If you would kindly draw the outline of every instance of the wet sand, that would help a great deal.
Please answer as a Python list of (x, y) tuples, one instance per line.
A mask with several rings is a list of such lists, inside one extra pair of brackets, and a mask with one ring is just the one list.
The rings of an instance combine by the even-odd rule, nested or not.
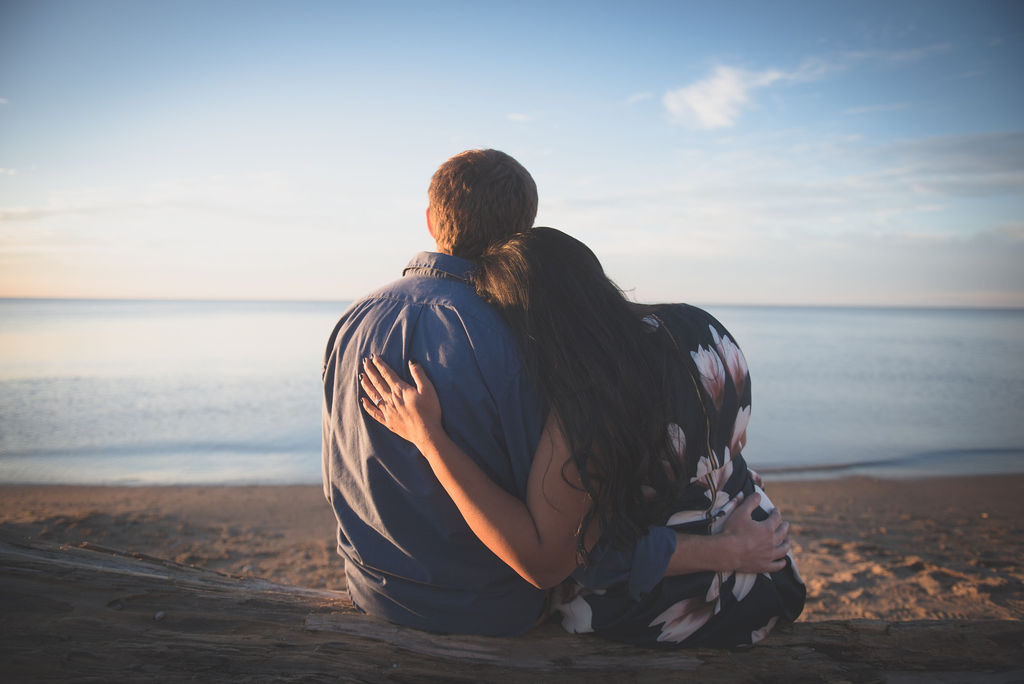
[[(1021, 620), (1024, 611), (1024, 475), (889, 481), (862, 478), (768, 483), (768, 492), (793, 526), (798, 565), (808, 585), (808, 601), (801, 621), (865, 618), (889, 620)], [(83, 542), (163, 558), (228, 574), (264, 578), (283, 584), (330, 589), (344, 589), (343, 564), (334, 552), (334, 519), (318, 485), (253, 487), (182, 487), (0, 486), (0, 530), (22, 536), (77, 546)]]

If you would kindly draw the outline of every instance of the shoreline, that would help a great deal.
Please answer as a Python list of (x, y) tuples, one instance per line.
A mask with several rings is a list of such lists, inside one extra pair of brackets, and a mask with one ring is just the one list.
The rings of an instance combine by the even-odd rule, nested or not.
[[(967, 477), (885, 480), (853, 475), (839, 478), (768, 481), (767, 492), (791, 524), (797, 564), (808, 586), (808, 600), (801, 621), (866, 618), (888, 620), (1020, 620), (1024, 611), (1024, 475), (980, 475)], [(265, 578), (282, 584), (334, 590), (345, 588), (343, 564), (334, 549), (335, 522), (320, 485), (0, 485), (0, 530), (20, 536), (76, 546), (84, 542), (240, 576)]]
[[(150, 471), (142, 470), (129, 451), (119, 455), (82, 454), (73, 457), (62, 455), (49, 459), (49, 470), (43, 474), (37, 469), (18, 468), (12, 461), (38, 459), (38, 454), (27, 457), (20, 454), (8, 455), (0, 465), (0, 487), (17, 486), (150, 487), (201, 487), (320, 486), (320, 471), (299, 473), (271, 466), (266, 474), (255, 478), (239, 475), (239, 468), (208, 469), (208, 463), (222, 457), (221, 452), (192, 451), (174, 456), (162, 455), (148, 463)], [(1024, 447), (957, 447), (916, 451), (883, 458), (843, 461), (831, 463), (749, 464), (769, 481), (777, 483), (862, 477), (873, 479), (901, 481), (940, 478), (957, 478), (981, 476), (1024, 476)], [(78, 480), (70, 482), (55, 481), (69, 472), (77, 473)], [(288, 454), (288, 458), (309, 461), (309, 455)], [(82, 478), (80, 472), (88, 472), (93, 479)], [(133, 475), (125, 476), (126, 469)]]

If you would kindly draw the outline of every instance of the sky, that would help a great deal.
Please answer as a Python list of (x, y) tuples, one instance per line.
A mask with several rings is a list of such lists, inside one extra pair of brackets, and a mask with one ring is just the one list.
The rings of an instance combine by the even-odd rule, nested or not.
[(423, 221), (429, 177), (442, 161), (463, 149), (493, 146), (515, 156), (533, 174), (541, 194), (537, 224), (558, 227), (590, 244), (618, 285), (638, 300), (730, 304), (1024, 307), (1024, 1), (613, 2), (199, 2), (0, 0), (0, 296), (349, 300), (397, 277), (413, 253), (434, 248)]

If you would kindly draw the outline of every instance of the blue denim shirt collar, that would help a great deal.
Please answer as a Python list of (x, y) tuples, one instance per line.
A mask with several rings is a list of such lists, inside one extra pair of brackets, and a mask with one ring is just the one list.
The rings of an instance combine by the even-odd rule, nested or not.
[(413, 257), (403, 270), (403, 276), (415, 273), (445, 278), (452, 278), (468, 284), (470, 275), (474, 268), (473, 262), (447, 254), (434, 252), (420, 252)]

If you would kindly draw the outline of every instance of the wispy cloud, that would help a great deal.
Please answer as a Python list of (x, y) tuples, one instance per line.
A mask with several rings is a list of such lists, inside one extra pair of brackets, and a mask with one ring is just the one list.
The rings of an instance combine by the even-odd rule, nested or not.
[(510, 121), (518, 123), (527, 123), (532, 122), (535, 118), (534, 116), (529, 114), (523, 113), (510, 113), (505, 116)]
[(872, 155), (905, 182), (906, 189), (930, 195), (969, 197), (978, 197), (1010, 194), (1019, 197), (1024, 193), (1024, 134), (1015, 132), (940, 137), (899, 141), (876, 149)]
[(0, 98), (0, 105), (5, 105), (10, 101), (5, 98)]
[[(754, 239), (800, 239), (802, 235), (814, 235), (823, 244), (841, 234), (907, 234), (916, 233), (970, 235), (1019, 215), (1020, 197), (1024, 196), (1024, 134), (1012, 133), (926, 138), (870, 147), (842, 136), (812, 142), (793, 132), (768, 145), (749, 136), (716, 144), (659, 169), (652, 177), (637, 173), (634, 182), (624, 178), (599, 184), (605, 191), (583, 192), (567, 201), (549, 202), (548, 207), (562, 213), (548, 220), (554, 225), (587, 226), (589, 231), (616, 230), (628, 225), (633, 237), (618, 236), (604, 245), (621, 251), (659, 243), (660, 250), (723, 256)], [(686, 230), (687, 240), (665, 240), (665, 230)], [(981, 196), (1006, 198), (982, 210), (977, 200)]]
[[(675, 123), (702, 130), (710, 130), (734, 126), (744, 109), (752, 103), (752, 92), (782, 83), (804, 83), (818, 80), (829, 74), (868, 64), (896, 67), (916, 62), (951, 50), (950, 44), (943, 43), (901, 50), (879, 50), (849, 51), (825, 57), (813, 57), (806, 59), (794, 70), (769, 69), (756, 71), (725, 65), (718, 65), (710, 75), (687, 86), (666, 92), (662, 99), (664, 106)], [(907, 107), (906, 103), (897, 106), (881, 105), (887, 109), (859, 108), (847, 110), (846, 114), (859, 114)]]
[(753, 91), (781, 82), (803, 82), (815, 80), (823, 76), (830, 68), (825, 62), (818, 60), (807, 60), (797, 69), (789, 72), (775, 69), (760, 71), (751, 71), (729, 66), (720, 65), (707, 77), (688, 86), (667, 92), (663, 97), (663, 103), (674, 122), (694, 128), (708, 130), (732, 126), (736, 123), (743, 109), (749, 105)]
[(649, 91), (639, 92), (631, 94), (627, 97), (626, 102), (629, 105), (633, 105), (645, 100), (652, 99), (655, 95)]
[(663, 97), (663, 103), (674, 122), (698, 129), (708, 130), (731, 126), (736, 122), (741, 110), (749, 101), (749, 92), (753, 87), (745, 72), (731, 67), (719, 66), (712, 75), (687, 87), (667, 92)]

